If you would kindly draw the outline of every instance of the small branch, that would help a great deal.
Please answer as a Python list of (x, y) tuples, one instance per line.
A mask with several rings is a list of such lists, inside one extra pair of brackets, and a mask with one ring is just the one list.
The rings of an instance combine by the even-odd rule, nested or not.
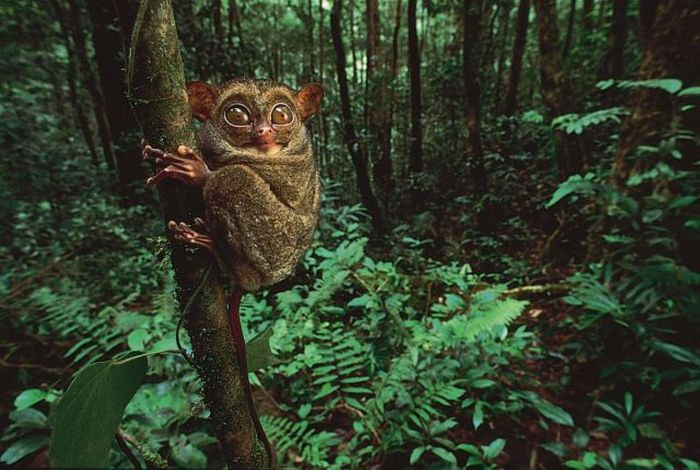
[(522, 286), (506, 290), (502, 294), (503, 296), (510, 297), (533, 296), (540, 294), (545, 294), (548, 296), (560, 296), (568, 292), (568, 287), (564, 284), (546, 284), (544, 285), (538, 285)]
[(139, 461), (126, 443), (121, 433), (115, 434), (115, 439), (119, 448), (125, 455), (134, 468), (138, 470), (141, 470), (141, 466)]

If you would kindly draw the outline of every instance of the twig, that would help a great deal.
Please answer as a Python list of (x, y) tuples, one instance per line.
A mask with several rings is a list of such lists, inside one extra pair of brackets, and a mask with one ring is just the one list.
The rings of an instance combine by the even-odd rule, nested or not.
[(502, 295), (508, 297), (513, 297), (528, 296), (537, 294), (560, 295), (565, 294), (568, 290), (567, 286), (563, 284), (547, 284), (543, 285), (533, 285), (516, 287), (503, 292)]
[(115, 434), (115, 439), (120, 449), (125, 455), (136, 470), (141, 470), (141, 466), (139, 461), (126, 443), (124, 438), (121, 433)]

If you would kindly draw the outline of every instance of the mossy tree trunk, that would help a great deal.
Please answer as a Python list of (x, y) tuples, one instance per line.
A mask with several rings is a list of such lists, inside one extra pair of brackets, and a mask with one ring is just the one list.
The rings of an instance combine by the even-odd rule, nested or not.
[[(185, 323), (193, 346), (193, 362), (203, 382), (203, 392), (219, 440), (230, 468), (256, 469), (268, 467), (271, 460), (256, 433), (244, 392), (244, 385), (227, 317), (227, 298), (225, 284), (214, 265), (214, 275), (207, 276), (199, 294), (192, 302)], [(170, 0), (142, 0), (133, 31), (128, 70), (129, 100), (146, 139), (152, 145), (173, 152), (179, 144), (195, 147), (195, 137), (186, 96), (183, 65), (179, 50), (175, 22)], [(179, 290), (180, 305), (185, 305), (196, 288), (203, 282), (204, 274), (214, 261), (201, 250), (191, 254), (178, 244), (173, 244), (172, 261)], [(158, 186), (165, 220), (193, 222), (194, 217), (203, 215), (201, 192), (186, 189), (178, 183), (167, 181)]]

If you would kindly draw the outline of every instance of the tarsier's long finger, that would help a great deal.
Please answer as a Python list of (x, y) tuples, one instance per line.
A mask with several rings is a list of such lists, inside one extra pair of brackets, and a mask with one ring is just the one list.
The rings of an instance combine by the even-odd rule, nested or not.
[(197, 160), (202, 158), (198, 155), (197, 155), (193, 149), (183, 145), (179, 145), (177, 149), (177, 153), (181, 156), (189, 160), (193, 160), (193, 159)]
[(172, 178), (179, 181), (187, 183), (191, 180), (193, 176), (192, 172), (181, 169), (176, 167), (172, 165), (170, 165), (156, 173), (154, 176), (147, 179), (146, 182), (149, 185), (156, 185), (164, 179), (168, 178)]
[(190, 160), (164, 151), (160, 149), (154, 148), (147, 144), (143, 149), (142, 154), (144, 159), (149, 160), (153, 160), (157, 163), (162, 162), (173, 164), (179, 164), (186, 163)]

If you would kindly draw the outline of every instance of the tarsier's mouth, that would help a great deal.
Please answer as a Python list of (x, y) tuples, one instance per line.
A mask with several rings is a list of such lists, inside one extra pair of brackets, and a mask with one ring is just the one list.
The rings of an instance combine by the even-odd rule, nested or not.
[(271, 142), (252, 142), (245, 147), (253, 148), (262, 152), (267, 153), (274, 153), (280, 150), (283, 146), (273, 141)]

